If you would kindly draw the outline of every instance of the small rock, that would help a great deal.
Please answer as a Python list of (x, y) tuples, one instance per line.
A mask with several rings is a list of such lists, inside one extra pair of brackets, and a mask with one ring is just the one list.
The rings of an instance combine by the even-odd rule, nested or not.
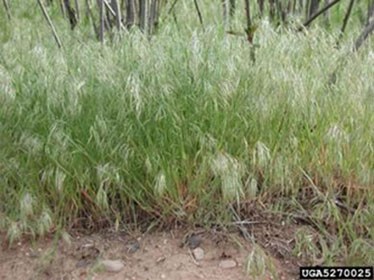
[(198, 247), (199, 247), (202, 242), (202, 240), (201, 236), (193, 233), (193, 234), (187, 236), (184, 241), (183, 243), (189, 247), (187, 248), (194, 249)]
[(204, 257), (205, 253), (204, 255), (204, 250), (202, 248), (198, 247), (194, 249), (193, 249), (192, 253), (194, 258), (195, 258), (196, 261), (201, 261)]
[(135, 241), (129, 242), (127, 245), (127, 251), (128, 253), (132, 253), (132, 254), (139, 250), (140, 248), (140, 244), (137, 240)]
[(166, 275), (165, 274), (161, 274), (161, 279), (166, 279)]
[(156, 261), (157, 264), (165, 261), (166, 259), (166, 257), (162, 256), (163, 257), (159, 257)]
[(106, 271), (111, 272), (117, 272), (121, 271), (124, 267), (124, 265), (122, 261), (118, 260), (103, 260), (102, 262), (101, 260), (101, 265), (103, 265), (106, 270)]
[(236, 267), (237, 265), (236, 261), (232, 259), (225, 259), (227, 260), (223, 260), (219, 263), (219, 267), (225, 269), (230, 269)]
[(90, 262), (85, 259), (83, 259), (79, 260), (76, 264), (76, 268), (80, 268), (88, 266), (90, 263)]

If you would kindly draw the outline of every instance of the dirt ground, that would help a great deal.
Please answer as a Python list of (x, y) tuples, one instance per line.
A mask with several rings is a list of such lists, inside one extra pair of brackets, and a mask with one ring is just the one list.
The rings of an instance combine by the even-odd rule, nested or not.
[[(58, 241), (48, 238), (34, 242), (26, 241), (19, 242), (10, 247), (6, 243), (3, 234), (0, 255), (0, 280), (33, 279), (91, 279), (102, 280), (106, 279), (137, 280), (169, 279), (173, 280), (218, 279), (224, 280), (257, 279), (296, 279), (295, 270), (291, 273), (286, 263), (269, 256), (261, 259), (256, 258), (256, 253), (250, 242), (237, 233), (222, 233), (201, 231), (189, 232), (178, 230), (145, 234), (112, 233), (108, 232), (89, 235), (82, 235), (76, 234), (67, 239), (62, 238)], [(116, 272), (109, 272), (107, 268), (103, 266), (102, 260), (115, 260), (124, 265)], [(257, 271), (261, 271), (261, 261), (263, 262), (262, 267), (266, 267), (264, 274), (254, 274), (248, 273), (248, 269), (256, 265)], [(201, 248), (204, 255), (196, 258), (196, 247)]]

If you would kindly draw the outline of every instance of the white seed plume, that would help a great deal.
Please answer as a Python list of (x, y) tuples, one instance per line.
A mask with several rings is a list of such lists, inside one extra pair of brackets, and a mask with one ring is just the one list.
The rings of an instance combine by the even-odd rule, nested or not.
[(227, 154), (223, 153), (219, 153), (213, 157), (210, 164), (211, 169), (215, 175), (221, 179), (222, 187), (222, 193), (225, 200), (231, 200), (240, 197), (243, 193), (242, 187), (242, 183), (241, 179), (242, 179), (243, 168), (239, 161), (233, 157)]
[(107, 193), (104, 189), (104, 187), (105, 186), (101, 185), (98, 190), (97, 194), (96, 195), (96, 203), (103, 209), (107, 209), (109, 208), (108, 197), (107, 198)]
[(34, 212), (33, 209), (34, 200), (31, 194), (27, 192), (27, 193), (24, 194), (20, 201), (20, 208), (21, 216), (23, 217), (32, 216)]
[(38, 154), (43, 148), (43, 146), (42, 141), (36, 136), (28, 134), (30, 133), (24, 132), (21, 135), (20, 139), (19, 141), (22, 146), (32, 154)]
[(0, 65), (0, 101), (2, 104), (6, 104), (6, 102), (11, 102), (15, 100), (16, 94), (15, 96), (15, 91), (12, 85), (12, 82), (11, 77), (4, 68)]
[(119, 173), (118, 168), (114, 166), (110, 163), (106, 163), (106, 164), (96, 166), (98, 179), (100, 183), (100, 186), (104, 186), (107, 182), (118, 182), (120, 181), (120, 177)]
[(48, 209), (44, 209), (40, 216), (38, 226), (38, 230), (41, 235), (45, 233), (51, 228), (53, 224), (52, 220), (51, 213)]
[(162, 196), (164, 193), (166, 189), (166, 178), (164, 172), (161, 171), (156, 177), (154, 188), (155, 192), (158, 196)]
[(337, 124), (333, 124), (328, 130), (325, 136), (325, 140), (329, 142), (332, 141), (332, 142), (341, 143), (348, 141), (348, 136), (346, 132)]
[(58, 192), (61, 193), (63, 190), (64, 183), (66, 176), (66, 175), (60, 168), (56, 168), (55, 173), (54, 180), (55, 178), (55, 186)]
[(249, 198), (255, 198), (257, 194), (258, 190), (258, 184), (257, 180), (253, 177), (251, 177), (247, 180), (246, 185), (246, 193)]
[(140, 94), (140, 87), (141, 83), (140, 78), (136, 75), (130, 75), (127, 80), (126, 87), (126, 93), (130, 94), (132, 102), (136, 112), (139, 116), (142, 111), (143, 107), (143, 102), (142, 97)]
[(253, 161), (255, 166), (257, 166), (262, 169), (267, 167), (271, 158), (270, 151), (268, 147), (263, 143), (259, 141), (255, 144), (255, 148), (253, 154)]

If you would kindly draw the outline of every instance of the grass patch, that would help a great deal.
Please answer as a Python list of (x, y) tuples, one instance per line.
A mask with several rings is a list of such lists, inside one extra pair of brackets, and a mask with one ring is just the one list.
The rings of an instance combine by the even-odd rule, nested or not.
[(257, 34), (256, 64), (252, 63), (248, 46), (243, 38), (226, 37), (220, 29), (208, 28), (204, 31), (183, 30), (180, 34), (172, 27), (164, 28), (151, 41), (135, 31), (124, 35), (122, 39), (103, 46), (93, 41), (82, 44), (62, 28), (65, 50), (61, 52), (56, 49), (46, 26), (36, 28), (40, 22), (24, 19), (18, 22), (1, 37), (0, 56), (0, 227), (8, 230), (8, 238), (13, 241), (22, 234), (41, 235), (59, 228), (79, 226), (109, 226), (155, 220), (166, 223), (183, 222), (206, 224), (226, 221), (231, 218), (227, 205), (249, 200), (257, 200), (267, 204), (270, 210), (308, 218), (327, 240), (310, 244), (308, 236), (301, 232), (295, 236), (295, 255), (308, 251), (308, 257), (317, 258), (324, 253), (326, 260), (346, 262), (350, 264), (364, 260), (373, 263), (373, 172), (374, 160), (373, 55), (371, 42), (357, 54), (349, 58), (334, 87), (327, 85), (329, 72), (340, 58), (347, 55), (347, 48), (334, 49), (336, 37), (315, 27), (307, 36), (286, 31), (279, 33), (263, 21)]

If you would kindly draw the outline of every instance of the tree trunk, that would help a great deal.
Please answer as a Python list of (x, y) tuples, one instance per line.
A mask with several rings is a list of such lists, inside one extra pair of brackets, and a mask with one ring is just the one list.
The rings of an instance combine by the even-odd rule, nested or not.
[[(324, 11), (324, 17), (325, 25), (328, 26), (330, 25), (330, 12), (328, 9), (325, 13)], [(326, 5), (330, 4), (331, 0), (325, 0), (325, 5)]]
[(81, 20), (80, 19), (80, 12), (79, 1), (77, 0), (75, 0), (75, 8), (77, 21)]
[(148, 0), (139, 0), (139, 12), (140, 26), (140, 30), (145, 33), (147, 33), (148, 25), (148, 15), (147, 17), (148, 11)]
[(318, 11), (319, 5), (319, 1), (321, 0), (312, 0), (310, 1), (309, 12), (309, 17)]
[(72, 30), (74, 29), (78, 21), (76, 15), (75, 11), (74, 10), (71, 5), (70, 0), (64, 0), (64, 7), (67, 13), (70, 24)]
[(128, 28), (128, 29), (134, 26), (135, 22), (135, 10), (136, 12), (135, 5), (135, 0), (127, 0), (126, 9), (126, 28)]
[(104, 0), (98, 0), (99, 7), (100, 21), (99, 38), (102, 44), (103, 42), (104, 44), (104, 39), (105, 21), (105, 7)]
[(234, 17), (236, 8), (236, 0), (229, 0), (230, 8), (229, 7), (230, 15), (231, 18)]
[(275, 0), (269, 0), (269, 15), (271, 20), (274, 20), (275, 16), (275, 11), (276, 9), (275, 4)]
[(369, 24), (372, 18), (373, 20), (374, 16), (374, 0), (369, 0), (368, 3), (368, 9), (367, 20), (366, 25), (370, 25)]
[(223, 15), (223, 19), (224, 27), (226, 30), (229, 28), (230, 22), (230, 17), (229, 13), (230, 15), (229, 8), (229, 0), (222, 0)]
[(119, 0), (111, 0), (111, 1), (110, 5), (115, 14), (116, 26), (119, 32), (121, 29), (121, 25), (122, 21), (120, 5), (119, 4)]
[(159, 0), (151, 0), (151, 2), (149, 14), (149, 21), (148, 19), (149, 25), (149, 34), (153, 34), (155, 27), (157, 21), (158, 23), (158, 5)]
[(258, 0), (257, 3), (258, 1), (259, 10), (261, 17), (264, 15), (264, 0)]
[(361, 47), (364, 42), (374, 31), (374, 20), (371, 20), (367, 26), (364, 29), (359, 36), (355, 43), (354, 48), (353, 50), (356, 51)]

